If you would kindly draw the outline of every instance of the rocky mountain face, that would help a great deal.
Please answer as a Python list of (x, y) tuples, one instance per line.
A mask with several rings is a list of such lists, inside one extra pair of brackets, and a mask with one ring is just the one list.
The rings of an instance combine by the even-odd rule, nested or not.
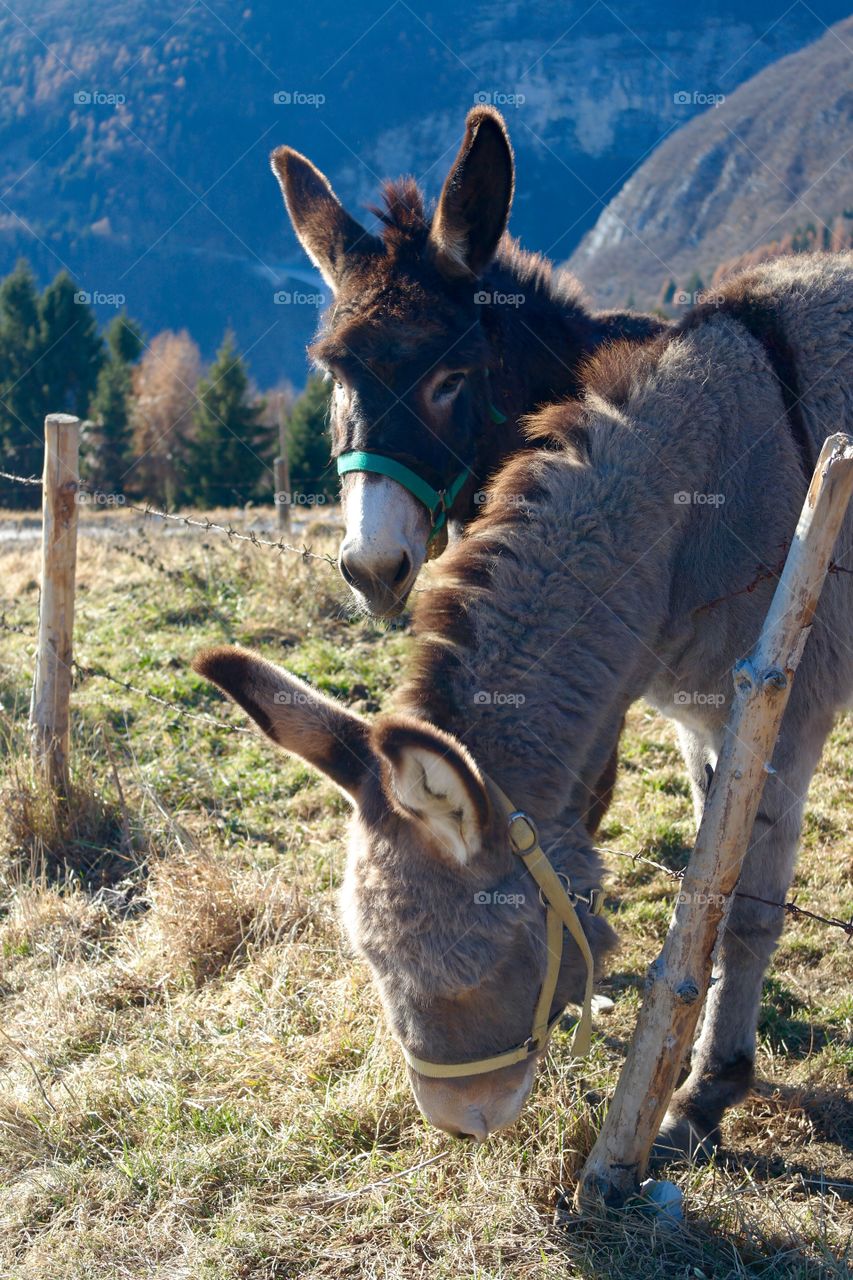
[[(819, 35), (846, 12), (844, 4), (818, 0), (783, 12), (764, 0), (745, 6), (713, 0), (697, 10), (671, 0), (629, 0), (617, 6), (578, 0), (514, 0), (498, 6), (475, 0), (463, 10), (452, 0), (310, 6), (275, 0), (249, 0), (242, 6), (219, 0), (30, 0), (25, 9), (0, 5), (0, 273), (25, 253), (43, 282), (66, 265), (106, 320), (122, 299), (149, 331), (187, 327), (209, 357), (229, 325), (260, 384), (305, 379), (304, 345), (315, 325), (323, 291), (288, 227), (266, 157), (274, 146), (286, 142), (304, 151), (329, 174), (343, 200), (356, 211), (375, 200), (380, 179), (412, 171), (435, 196), (458, 143), (465, 113), (476, 100), (491, 100), (506, 112), (517, 154), (520, 181), (511, 227), (526, 245), (564, 259), (638, 164), (667, 134), (698, 139), (705, 123), (688, 124), (714, 94), (732, 95), (710, 118), (729, 122), (748, 142), (750, 121), (730, 114), (734, 87)], [(722, 168), (733, 191), (749, 173), (759, 195), (764, 177), (721, 137), (701, 169), (682, 151), (679, 173), (666, 172), (667, 200), (635, 182), (643, 239), (680, 269), (682, 258), (653, 242), (664, 219), (667, 245), (696, 232), (692, 219), (681, 220), (679, 180), (709, 197), (702, 223), (710, 228), (718, 208), (711, 196)], [(583, 243), (578, 265), (602, 300), (651, 297), (666, 266), (637, 271), (612, 209)], [(804, 189), (815, 171), (794, 125), (774, 155), (787, 181)], [(616, 254), (624, 281), (602, 256), (605, 249)], [(841, 89), (826, 110), (844, 108)], [(827, 146), (836, 116), (825, 124)]]
[(685, 301), (733, 265), (766, 258), (778, 249), (839, 248), (850, 245), (853, 220), (853, 18), (835, 25), (820, 40), (768, 67), (665, 140), (624, 185), (574, 252), (568, 264), (595, 296), (608, 305), (620, 305), (630, 298), (640, 308)]

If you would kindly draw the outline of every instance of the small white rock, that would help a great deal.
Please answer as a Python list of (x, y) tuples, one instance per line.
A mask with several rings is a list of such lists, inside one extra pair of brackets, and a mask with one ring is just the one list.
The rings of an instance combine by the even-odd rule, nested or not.
[(657, 1180), (649, 1178), (641, 1184), (640, 1191), (646, 1200), (649, 1211), (662, 1216), (672, 1223), (678, 1223), (683, 1221), (683, 1199), (681, 1190), (676, 1184), (665, 1180)]

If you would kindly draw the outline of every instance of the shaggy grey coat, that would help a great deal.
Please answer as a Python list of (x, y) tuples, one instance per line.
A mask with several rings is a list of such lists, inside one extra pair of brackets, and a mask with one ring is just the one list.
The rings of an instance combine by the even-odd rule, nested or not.
[[(540, 824), (548, 851), (574, 877), (579, 861), (588, 879), (587, 850), (577, 815), (612, 746), (627, 707), (642, 695), (676, 723), (693, 790), (697, 819), (724, 734), (733, 691), (732, 666), (756, 641), (807, 490), (807, 477), (790, 416), (792, 402), (801, 413), (814, 459), (827, 434), (853, 430), (853, 254), (782, 259), (733, 282), (720, 309), (639, 351), (616, 348), (592, 363), (581, 406), (549, 407), (531, 426), (564, 442), (561, 452), (512, 461), (497, 481), (484, 519), (445, 566), (443, 585), (418, 611), (422, 672), (403, 693), (403, 704), (463, 739), (476, 760)], [(782, 902), (793, 873), (806, 790), (835, 715), (849, 703), (853, 686), (853, 581), (846, 572), (830, 573), (793, 689), (740, 881), (741, 890)], [(680, 1148), (713, 1137), (723, 1108), (744, 1094), (751, 1076), (762, 977), (783, 925), (783, 913), (737, 897), (731, 913), (689, 1078), (677, 1095), (664, 1132)], [(763, 344), (728, 313), (744, 305), (771, 314), (789, 361), (784, 389)], [(853, 513), (848, 513), (835, 553), (835, 563), (852, 571)]]

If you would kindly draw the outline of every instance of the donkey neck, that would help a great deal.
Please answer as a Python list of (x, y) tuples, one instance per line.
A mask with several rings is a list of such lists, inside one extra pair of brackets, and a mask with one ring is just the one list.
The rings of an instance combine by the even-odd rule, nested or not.
[(532, 412), (541, 404), (577, 394), (580, 383), (578, 367), (585, 355), (591, 354), (602, 339), (598, 323), (583, 303), (580, 287), (569, 274), (554, 270), (548, 261), (509, 242), (504, 245), (486, 279), (483, 325), (494, 357), (493, 388), (500, 400), (500, 410), (512, 419)]
[(673, 503), (673, 489), (697, 483), (672, 439), (662, 442), (624, 422), (616, 410), (595, 427), (606, 438), (596, 450), (599, 460), (580, 462), (573, 451), (525, 453), (509, 462), (493, 487), (490, 505), (463, 541), (447, 553), (435, 587), (421, 597), (414, 616), (419, 641), (414, 674), (400, 694), (404, 707), (462, 738), (479, 764), (518, 805), (528, 806), (539, 821), (564, 820), (567, 810), (581, 814), (614, 746), (625, 710), (640, 696), (656, 672), (656, 648), (668, 628), (673, 556), (684, 509)]

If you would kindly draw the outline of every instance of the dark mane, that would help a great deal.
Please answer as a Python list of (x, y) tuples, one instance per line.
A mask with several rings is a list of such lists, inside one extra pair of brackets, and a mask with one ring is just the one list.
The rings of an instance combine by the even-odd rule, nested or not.
[[(517, 239), (505, 232), (501, 240), (492, 270), (512, 276), (513, 283), (528, 295), (554, 302), (563, 312), (588, 317), (590, 308), (581, 283), (570, 272), (555, 266), (540, 254), (523, 249)], [(382, 242), (389, 256), (398, 256), (402, 253), (420, 255), (426, 250), (433, 213), (427, 210), (423, 194), (415, 178), (406, 176), (393, 180), (387, 180), (382, 187), (382, 206), (372, 205), (368, 209), (380, 222)]]
[(392, 255), (404, 249), (419, 253), (424, 249), (429, 232), (429, 221), (426, 215), (423, 196), (415, 178), (409, 176), (387, 181), (383, 184), (382, 197), (384, 207), (370, 206), (370, 211), (380, 221), (382, 239), (386, 249)]
[(496, 265), (509, 273), (522, 289), (537, 296), (544, 296), (568, 312), (574, 311), (587, 316), (591, 310), (580, 281), (568, 271), (554, 266), (552, 262), (538, 253), (523, 249), (518, 240), (506, 232), (501, 240), (496, 257)]
[(490, 488), (486, 503), (480, 510), (473, 533), (466, 536), (443, 554), (436, 583), (420, 595), (413, 609), (413, 630), (418, 643), (406, 679), (395, 699), (395, 705), (425, 714), (438, 726), (451, 725), (458, 710), (455, 688), (458, 672), (466, 666), (464, 653), (477, 643), (469, 612), (471, 601), (491, 589), (494, 568), (499, 558), (513, 557), (510, 533), (527, 519), (527, 509), (545, 495), (542, 473), (543, 453), (531, 449), (510, 458)]

